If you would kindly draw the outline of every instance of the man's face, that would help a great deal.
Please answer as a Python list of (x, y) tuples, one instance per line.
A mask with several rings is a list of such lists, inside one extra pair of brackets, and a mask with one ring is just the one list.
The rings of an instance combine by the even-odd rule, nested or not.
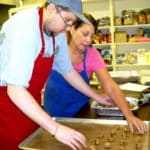
[(70, 11), (65, 11), (63, 10), (59, 7), (55, 6), (55, 8), (51, 14), (51, 16), (47, 17), (47, 20), (45, 20), (44, 25), (43, 27), (45, 32), (49, 35), (51, 34), (49, 33), (53, 33), (53, 35), (56, 35), (66, 30), (70, 30), (73, 23), (77, 18), (75, 14)]

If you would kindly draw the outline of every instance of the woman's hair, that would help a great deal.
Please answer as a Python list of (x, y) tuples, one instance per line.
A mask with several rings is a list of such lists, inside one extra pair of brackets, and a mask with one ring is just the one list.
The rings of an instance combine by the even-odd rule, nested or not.
[[(95, 33), (97, 31), (98, 23), (99, 25), (99, 20), (96, 20), (91, 14), (87, 13), (83, 13), (84, 16), (91, 22), (95, 29)], [(84, 24), (86, 24), (84, 22), (78, 19), (73, 25), (75, 29), (79, 28), (80, 27)]]
[[(95, 29), (95, 34), (97, 31), (98, 25), (100, 20), (98, 19), (97, 21), (91, 14), (87, 13), (83, 13), (83, 14), (91, 23), (94, 27)], [(83, 21), (78, 19), (76, 22), (74, 22), (73, 26), (75, 30), (76, 30), (82, 26), (84, 24), (85, 24)], [(71, 35), (69, 31), (66, 32), (67, 36), (67, 40), (69, 44), (70, 43), (71, 37)]]

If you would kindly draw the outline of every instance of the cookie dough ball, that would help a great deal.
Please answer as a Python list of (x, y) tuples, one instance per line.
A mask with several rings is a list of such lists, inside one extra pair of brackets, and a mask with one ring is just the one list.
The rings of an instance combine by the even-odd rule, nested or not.
[(129, 127), (124, 127), (124, 133), (130, 133), (130, 131)]
[(111, 149), (111, 144), (109, 142), (105, 142), (107, 143), (104, 143), (104, 146), (105, 150), (110, 149)]
[(100, 138), (98, 136), (95, 140), (95, 145), (99, 145), (100, 143)]
[(105, 138), (104, 137), (104, 134), (103, 133), (99, 133), (98, 137), (101, 139)]
[(142, 142), (142, 139), (139, 135), (138, 137), (137, 135), (136, 140), (137, 143)]
[(130, 136), (128, 134), (123, 132), (122, 134), (122, 138), (125, 140)]
[(143, 148), (143, 147), (142, 143), (136, 143), (136, 147), (135, 145), (136, 150), (142, 150)]
[(89, 150), (96, 150), (96, 149), (95, 145), (90, 145), (89, 148)]
[(114, 125), (113, 130), (118, 130), (116, 131), (120, 130), (120, 125)]
[(113, 129), (110, 134), (111, 136), (112, 137), (116, 135), (117, 134), (117, 130)]
[(120, 143), (121, 146), (126, 146), (127, 145), (127, 141), (125, 140), (121, 140)]
[(120, 147), (119, 150), (129, 150), (125, 147)]
[(107, 138), (107, 141), (112, 142), (114, 141), (114, 138), (110, 136), (110, 137)]

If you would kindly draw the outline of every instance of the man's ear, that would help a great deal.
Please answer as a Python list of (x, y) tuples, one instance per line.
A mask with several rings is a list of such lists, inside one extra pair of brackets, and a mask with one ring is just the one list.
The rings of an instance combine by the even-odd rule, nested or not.
[(56, 6), (52, 3), (50, 3), (47, 7), (48, 11), (51, 13), (55, 11), (56, 11)]
[(70, 34), (72, 34), (74, 30), (74, 26), (73, 25), (70, 29)]

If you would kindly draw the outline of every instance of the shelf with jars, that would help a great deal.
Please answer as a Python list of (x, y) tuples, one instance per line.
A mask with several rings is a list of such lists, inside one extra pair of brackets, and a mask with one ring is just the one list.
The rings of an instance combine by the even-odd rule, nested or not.
[[(113, 6), (114, 18), (113, 26), (114, 30), (114, 34), (113, 49), (114, 53), (113, 58), (114, 58), (113, 65), (113, 69), (116, 70), (136, 70), (138, 71), (144, 69), (149, 69), (150, 67), (150, 63), (149, 59), (150, 55), (150, 18), (149, 20), (150, 13), (150, 9), (146, 7), (148, 2), (147, 0), (141, 1), (143, 2), (139, 4), (135, 3), (134, 7), (129, 5), (133, 5), (134, 1), (131, 2), (127, 1), (122, 1), (116, 0), (112, 2)], [(120, 6), (126, 3), (126, 5), (124, 5), (123, 9), (117, 9), (120, 4)]]
[[(110, 57), (111, 61), (106, 62), (107, 65), (111, 65), (113, 68), (113, 70), (133, 70), (150, 69), (150, 8), (146, 8), (149, 6), (149, 0), (142, 0), (144, 1), (136, 0), (131, 1), (127, 0), (97, 0), (88, 2), (89, 1), (83, 2), (83, 8), (85, 12), (87, 11), (100, 20), (98, 31), (95, 38), (96, 39), (93, 45), (100, 51), (105, 60), (107, 56)], [(103, 54), (107, 54), (104, 57)]]

